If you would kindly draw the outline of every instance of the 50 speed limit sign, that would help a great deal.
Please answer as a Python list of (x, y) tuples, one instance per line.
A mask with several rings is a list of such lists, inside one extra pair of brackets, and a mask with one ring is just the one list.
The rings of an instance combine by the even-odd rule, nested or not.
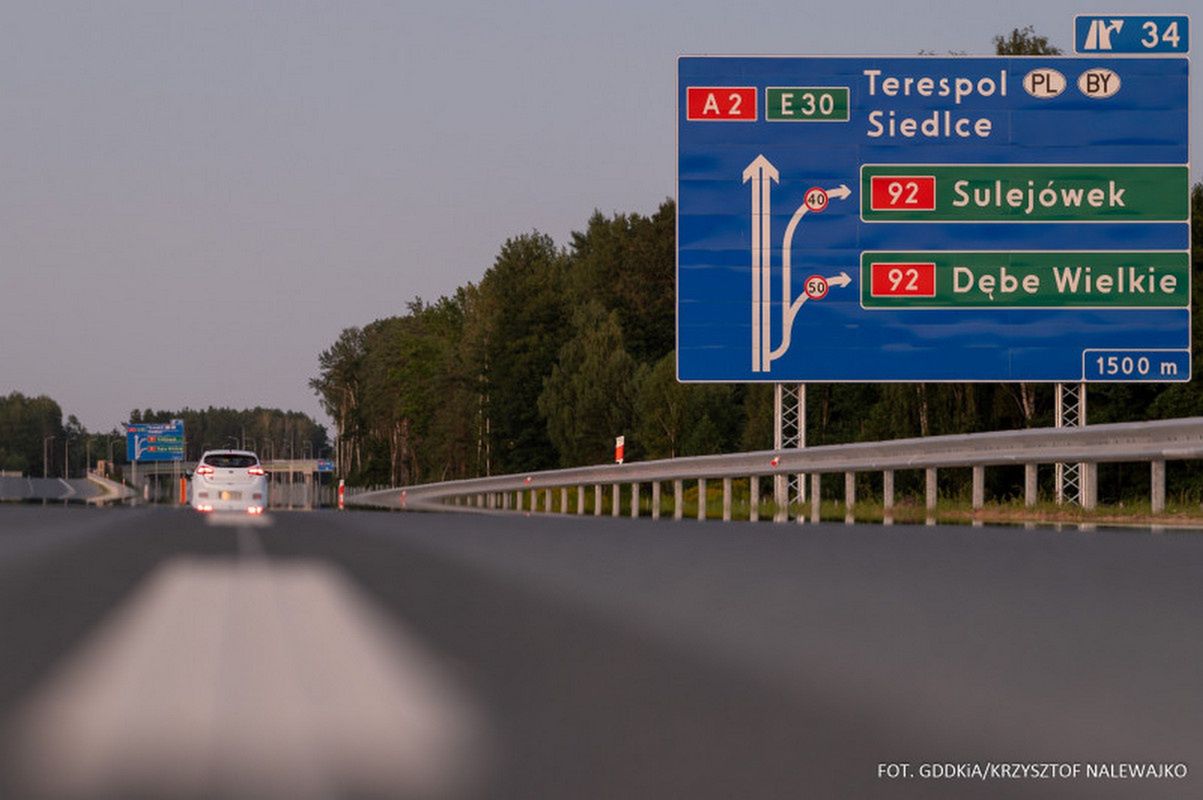
[(812, 300), (819, 300), (826, 296), (829, 289), (828, 280), (821, 276), (816, 274), (807, 278), (804, 286), (804, 290), (807, 297)]

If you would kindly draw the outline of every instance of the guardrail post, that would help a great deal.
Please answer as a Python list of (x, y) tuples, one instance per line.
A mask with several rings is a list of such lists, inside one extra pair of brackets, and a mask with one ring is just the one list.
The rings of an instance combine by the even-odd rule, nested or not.
[(602, 516), (602, 488), (601, 484), (594, 484), (594, 516)]
[(1025, 471), (1024, 478), (1024, 501), (1025, 507), (1033, 507), (1037, 504), (1038, 494), (1037, 471), (1037, 464), (1029, 463), (1024, 466)]
[(673, 481), (674, 499), (674, 520), (681, 520), (683, 517), (683, 482), (680, 478)]
[(631, 483), (631, 509), (630, 516), (637, 519), (640, 515), (639, 500), (640, 490), (640, 486), (638, 482)]
[(697, 519), (703, 521), (707, 519), (706, 498), (706, 484), (707, 482), (705, 478), (699, 478), (697, 483), (698, 493)]
[(1151, 461), (1151, 513), (1160, 514), (1165, 511), (1166, 487), (1166, 462), (1162, 460)]
[(810, 517), (812, 523), (819, 523), (821, 519), (821, 473), (816, 472), (811, 474), (810, 478), (811, 482), (811, 502)]
[(789, 521), (789, 504), (790, 500), (789, 491), (789, 476), (782, 474), (773, 476), (774, 507), (774, 522), (779, 523), (784, 523)]
[(725, 522), (731, 520), (732, 512), (732, 479), (729, 477), (724, 477), (722, 484), (723, 489), (722, 506), (722, 518)]
[(895, 475), (893, 470), (883, 470), (883, 508), (885, 512), (892, 512), (895, 504)]
[(981, 510), (984, 506), (984, 466), (980, 465), (975, 465), (972, 469), (972, 509), (975, 511)]
[(579, 516), (584, 514), (585, 500), (585, 490), (583, 484), (578, 484), (577, 489), (577, 508), (576, 512)]
[(845, 472), (845, 524), (852, 524), (855, 520), (854, 508), (856, 503), (856, 474), (853, 472)]
[(620, 484), (616, 483), (612, 485), (612, 490), (611, 494), (612, 498), (612, 502), (611, 517), (618, 517), (620, 514)]
[(755, 522), (759, 520), (760, 485), (759, 476), (751, 476), (749, 479), (749, 501), (750, 505), (749, 512), (749, 521)]
[(928, 467), (925, 471), (925, 507), (929, 517), (936, 509), (938, 498), (937, 469), (933, 467)]
[(1094, 510), (1097, 506), (1097, 473), (1098, 467), (1097, 463), (1083, 463), (1081, 466), (1081, 499), (1083, 510)]
[(537, 503), (537, 490), (531, 488), (528, 493), (527, 504), (530, 512), (538, 512)]
[(661, 482), (658, 480), (653, 482), (652, 487), (652, 520), (658, 520), (661, 515)]

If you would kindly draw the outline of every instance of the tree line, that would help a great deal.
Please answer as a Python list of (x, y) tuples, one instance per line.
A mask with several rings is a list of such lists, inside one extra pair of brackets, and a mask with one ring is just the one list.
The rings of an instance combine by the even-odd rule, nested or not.
[[(670, 198), (653, 215), (597, 213), (562, 248), (538, 231), (508, 239), (481, 279), (431, 303), (415, 298), (401, 314), (347, 329), (319, 357), (319, 374), (310, 382), (336, 427), (340, 468), (353, 482), (403, 484), (608, 462), (616, 435), (625, 435), (627, 459), (650, 459), (769, 448), (773, 442), (771, 385), (683, 385), (675, 379), (675, 205)], [(1054, 387), (1046, 384), (813, 384), (808, 387), (808, 443), (812, 445), (1052, 425), (1054, 418)], [(1203, 415), (1203, 392), (1195, 379), (1186, 385), (1125, 384), (1090, 387), (1088, 417), (1091, 423)], [(1056, 54), (1061, 51), (1028, 25), (993, 39), (996, 55)], [(1203, 246), (1203, 184), (1192, 187), (1192, 303), (1199, 304), (1200, 250)], [(1147, 475), (1106, 466), (1100, 475), (1102, 496), (1145, 490)], [(992, 492), (1018, 489), (1018, 478), (1001, 474)], [(1172, 474), (1177, 486), (1197, 484), (1195, 470)], [(1195, 316), (1191, 338), (1198, 343), (1200, 321)]]
[(325, 427), (304, 413), (273, 408), (237, 409), (211, 406), (205, 409), (186, 408), (177, 411), (131, 410), (129, 423), (162, 423), (183, 419), (186, 437), (185, 460), (196, 461), (208, 449), (244, 449), (254, 451), (264, 460), (332, 457), (332, 450)]
[[(16, 391), (0, 397), (0, 470), (19, 472), (28, 476), (83, 477), (86, 469), (102, 459), (121, 465), (126, 463), (126, 432), (124, 426), (116, 426), (107, 431), (90, 431), (73, 415), (64, 416), (60, 404), (46, 395), (30, 397)], [(130, 423), (159, 423), (179, 419), (184, 420), (186, 437), (185, 460), (197, 460), (205, 450), (230, 447), (255, 450), (263, 459), (333, 457), (325, 427), (304, 413), (273, 408), (236, 409), (211, 407), (206, 409), (184, 409), (175, 411), (144, 409), (130, 411)]]
[[(615, 435), (626, 435), (627, 459), (650, 459), (769, 448), (772, 444), (772, 388), (768, 385), (696, 385), (675, 381), (675, 205), (667, 199), (653, 215), (595, 213), (563, 248), (538, 231), (508, 239), (483, 277), (434, 302), (413, 299), (401, 314), (345, 330), (319, 357), (319, 374), (310, 382), (335, 425), (341, 469), (355, 482), (397, 485), (600, 463), (611, 460)], [(812, 384), (808, 387), (809, 445), (1053, 425), (1055, 388), (1049, 384), (945, 384)], [(1089, 388), (1089, 422), (1098, 423), (1203, 415), (1203, 393), (1196, 379), (1190, 383), (1093, 385)], [(1203, 184), (1192, 187), (1194, 302), (1199, 303), (1200, 250), (1203, 245)]]

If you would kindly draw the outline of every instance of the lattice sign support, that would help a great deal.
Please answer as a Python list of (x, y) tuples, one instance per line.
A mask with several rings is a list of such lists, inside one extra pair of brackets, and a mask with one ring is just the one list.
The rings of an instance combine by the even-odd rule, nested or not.
[[(799, 383), (775, 383), (774, 388), (774, 450), (805, 448), (806, 443), (806, 385)], [(783, 507), (789, 502), (806, 503), (806, 483), (804, 474), (776, 475), (774, 483), (774, 497), (779, 507)]]
[[(1086, 383), (1057, 383), (1055, 387), (1055, 428), (1084, 427), (1087, 423), (1086, 398)], [(1056, 501), (1059, 505), (1070, 503), (1083, 506), (1086, 471), (1085, 465), (1078, 463), (1057, 463), (1055, 467)]]

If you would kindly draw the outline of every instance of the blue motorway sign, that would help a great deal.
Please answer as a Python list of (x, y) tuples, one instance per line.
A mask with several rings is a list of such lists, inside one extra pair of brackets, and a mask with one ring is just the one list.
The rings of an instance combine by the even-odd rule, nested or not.
[(167, 423), (128, 424), (126, 428), (127, 432), (127, 458), (132, 462), (170, 461), (183, 461), (185, 456), (185, 434), (183, 421), (178, 419)]
[(1080, 15), (1075, 18), (1075, 52), (1083, 54), (1148, 53), (1186, 54), (1189, 50), (1189, 19), (1186, 15), (1172, 16), (1150, 15), (1121, 15), (1101, 14), (1097, 15)]
[(700, 382), (1021, 381), (1185, 381), (1190, 379), (1190, 250), (1187, 92), (1188, 60), (1182, 57), (681, 57), (678, 66), (677, 350), (679, 380)]
[(317, 472), (335, 472), (335, 466), (333, 460), (327, 459), (317, 459)]

